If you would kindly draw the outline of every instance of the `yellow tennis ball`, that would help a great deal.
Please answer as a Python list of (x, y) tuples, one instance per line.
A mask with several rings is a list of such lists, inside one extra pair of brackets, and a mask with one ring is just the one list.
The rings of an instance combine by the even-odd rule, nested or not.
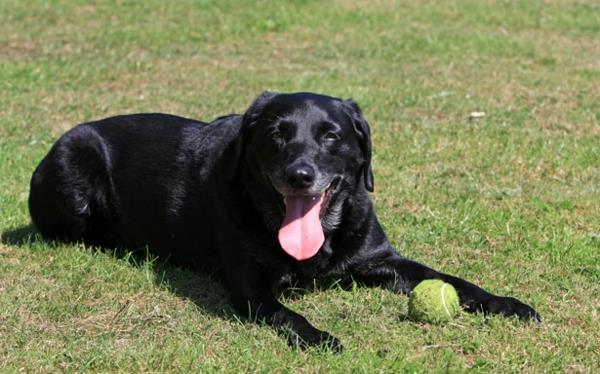
[(460, 310), (459, 298), (453, 286), (440, 280), (434, 279), (422, 281), (411, 292), (408, 305), (409, 317), (415, 320), (432, 323), (441, 323), (448, 322), (457, 315)]

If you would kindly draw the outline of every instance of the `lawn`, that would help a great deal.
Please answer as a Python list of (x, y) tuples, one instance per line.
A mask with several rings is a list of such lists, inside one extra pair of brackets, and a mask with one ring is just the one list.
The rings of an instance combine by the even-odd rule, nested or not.
[[(398, 372), (599, 373), (600, 367), (600, 5), (596, 0), (516, 1), (257, 1), (208, 0), (162, 1), (1, 0), (0, 13), (0, 372)], [(373, 128), (376, 209), (392, 243), (405, 255), (474, 282), (495, 293), (515, 296), (535, 307), (544, 316), (543, 324), (526, 324), (517, 320), (463, 314), (449, 325), (437, 326), (407, 320), (407, 298), (377, 289), (319, 289), (284, 300), (287, 305), (342, 340), (346, 349), (339, 357), (318, 349), (303, 351), (290, 348), (276, 332), (236, 317), (217, 278), (168, 266), (156, 260), (143, 261), (77, 246), (42, 242), (31, 225), (26, 204), (30, 174), (58, 136), (77, 123), (116, 114), (160, 111), (207, 120), (226, 113), (242, 112), (263, 89), (278, 91), (313, 91), (357, 100)], [(485, 111), (484, 118), (468, 120), (472, 111)]]

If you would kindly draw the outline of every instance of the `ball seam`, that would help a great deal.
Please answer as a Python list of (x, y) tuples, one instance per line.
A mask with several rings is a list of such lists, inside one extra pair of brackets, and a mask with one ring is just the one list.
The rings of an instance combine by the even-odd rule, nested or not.
[(446, 303), (444, 289), (447, 285), (448, 284), (444, 283), (441, 288), (441, 292), (442, 304), (446, 313), (449, 316), (447, 317), (451, 317), (450, 311), (449, 311)]

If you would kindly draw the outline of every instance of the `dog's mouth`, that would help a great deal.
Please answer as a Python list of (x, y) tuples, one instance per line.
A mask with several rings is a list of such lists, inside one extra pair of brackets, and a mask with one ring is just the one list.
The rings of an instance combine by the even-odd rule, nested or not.
[(281, 227), (278, 234), (279, 242), (283, 250), (298, 261), (309, 259), (315, 255), (324, 243), (324, 235), (321, 220), (325, 213), (331, 201), (333, 195), (339, 186), (342, 177), (335, 177), (322, 193), (316, 194), (283, 194), (283, 200), (285, 207), (285, 216)]
[(325, 190), (325, 191), (322, 195), (322, 200), (323, 200), (319, 215), (321, 219), (322, 219), (328, 207), (331, 200), (333, 194), (337, 189), (341, 181), (341, 177), (337, 176), (332, 181), (329, 185)]

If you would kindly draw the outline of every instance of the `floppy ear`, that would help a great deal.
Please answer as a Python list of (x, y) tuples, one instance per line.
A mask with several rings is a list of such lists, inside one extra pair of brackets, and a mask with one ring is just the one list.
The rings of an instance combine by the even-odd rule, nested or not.
[(374, 179), (371, 166), (371, 160), (372, 146), (370, 134), (370, 128), (368, 123), (365, 119), (361, 110), (357, 103), (350, 99), (342, 101), (348, 110), (349, 114), (352, 119), (355, 132), (359, 141), (359, 146), (363, 154), (364, 159), (363, 166), (363, 176), (366, 189), (370, 192), (374, 192)]
[(253, 102), (242, 116), (240, 128), (239, 132), (235, 141), (234, 140), (233, 148), (231, 152), (231, 161), (228, 168), (227, 174), (232, 178), (236, 176), (242, 154), (243, 148), (246, 141), (248, 129), (256, 122), (266, 105), (276, 94), (268, 91), (263, 91)]
[(263, 91), (253, 102), (247, 110), (243, 116), (242, 127), (242, 131), (249, 126), (251, 126), (258, 118), (269, 101), (278, 94), (268, 91)]

